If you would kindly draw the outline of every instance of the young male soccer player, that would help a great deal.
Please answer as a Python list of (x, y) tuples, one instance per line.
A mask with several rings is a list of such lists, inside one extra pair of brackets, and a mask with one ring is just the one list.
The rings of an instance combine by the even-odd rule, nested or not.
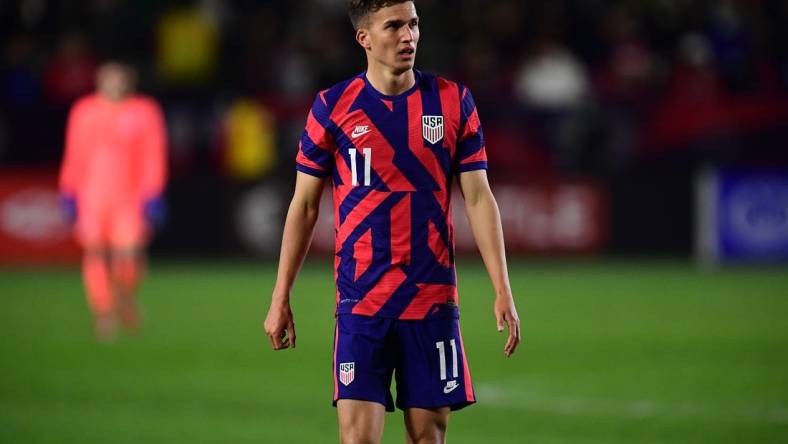
[(166, 166), (166, 130), (160, 106), (151, 98), (133, 94), (135, 75), (131, 67), (123, 63), (109, 62), (100, 67), (97, 74), (97, 91), (78, 100), (71, 109), (66, 132), (65, 153), (60, 176), (60, 190), (70, 216), (74, 220), (76, 237), (84, 249), (83, 275), (88, 301), (94, 315), (95, 334), (99, 341), (112, 341), (116, 332), (116, 319), (118, 315), (126, 328), (137, 329), (139, 322), (134, 295), (142, 273), (142, 253), (148, 238), (149, 222), (161, 216), (162, 206), (161, 195), (165, 186)]
[(351, 0), (349, 10), (357, 41), (367, 54), (367, 71), (317, 94), (298, 149), (296, 190), (286, 218), (277, 280), (264, 328), (275, 350), (296, 346), (295, 327), (289, 301), (291, 287), (310, 244), (325, 178), (331, 177), (335, 215), (336, 243), (335, 272), (337, 295), (334, 365), (334, 402), (338, 410), (341, 443), (372, 443), (381, 441), (385, 410), (393, 411), (395, 405), (389, 391), (393, 373), (396, 377), (396, 406), (403, 409), (409, 443), (444, 443), (449, 412), (476, 402), (458, 323), (458, 306), (449, 193), (455, 175), (464, 196), (467, 215), (496, 293), (494, 309), (499, 332), (507, 325), (510, 332), (503, 353), (510, 357), (520, 341), (520, 326), (508, 279), (499, 211), (486, 179), (486, 156), (478, 115), (470, 92), (462, 85), (413, 69), (419, 34), (419, 21), (413, 1)]

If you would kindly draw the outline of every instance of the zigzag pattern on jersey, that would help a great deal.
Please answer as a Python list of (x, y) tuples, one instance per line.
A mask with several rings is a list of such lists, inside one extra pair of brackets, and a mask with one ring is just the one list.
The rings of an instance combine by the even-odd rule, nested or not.
[[(456, 280), (453, 268), (454, 257), (446, 214), (451, 178), (452, 134), (456, 134), (456, 128), (446, 128), (447, 139), (431, 145), (421, 136), (421, 115), (444, 115), (436, 77), (420, 78), (420, 88), (403, 100), (392, 101), (390, 105), (363, 91), (363, 79), (349, 86), (337, 102), (332, 115), (360, 113), (370, 124), (371, 136), (368, 140), (373, 147), (376, 161), (395, 165), (397, 173), (384, 178), (372, 170), (370, 187), (353, 187), (344, 195), (337, 193), (338, 212), (337, 253), (339, 260), (337, 272), (340, 300), (357, 301), (352, 313), (423, 319), (434, 304), (445, 304), (448, 298), (456, 297)], [(441, 168), (437, 171), (423, 164), (414, 153), (415, 149), (429, 149), (438, 160)], [(337, 146), (353, 146), (345, 133), (337, 133)], [(339, 152), (345, 168), (350, 166), (349, 150), (343, 149)], [(459, 102), (459, 89), (454, 86), (455, 102)], [(456, 119), (445, 119), (459, 124), (459, 109)]]
[[(313, 175), (324, 176), (333, 173), (335, 224), (337, 228), (337, 255), (335, 263), (338, 310), (343, 302), (351, 304), (353, 313), (410, 319), (421, 319), (431, 314), (434, 305), (457, 299), (453, 244), (450, 220), (449, 194), (454, 173), (486, 167), (486, 158), (476, 110), (468, 90), (444, 79), (417, 72), (417, 88), (405, 97), (389, 100), (367, 90), (364, 73), (318, 94), (308, 117), (297, 160), (297, 169)], [(359, 154), (367, 147), (372, 148), (374, 155), (368, 186), (352, 186), (343, 182), (351, 175), (350, 147)], [(422, 137), (421, 115), (444, 116), (444, 137), (434, 145)], [(354, 141), (336, 124), (340, 122), (347, 131), (355, 126), (354, 121), (370, 127), (363, 146), (355, 146)], [(357, 168), (357, 183), (363, 183), (364, 168)], [(376, 171), (375, 165), (396, 166)], [(423, 163), (424, 153), (427, 149), (434, 158), (427, 156)]]

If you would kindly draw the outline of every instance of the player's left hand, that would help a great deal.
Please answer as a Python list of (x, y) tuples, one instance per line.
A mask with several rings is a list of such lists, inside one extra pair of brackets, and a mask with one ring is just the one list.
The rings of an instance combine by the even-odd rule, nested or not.
[(520, 322), (511, 292), (498, 295), (495, 300), (494, 308), (497, 324), (497, 331), (502, 332), (507, 326), (509, 334), (504, 349), (504, 353), (506, 357), (510, 357), (515, 351), (521, 340), (520, 329)]
[(159, 230), (164, 227), (167, 219), (167, 207), (166, 202), (162, 196), (155, 196), (144, 201), (143, 209), (144, 215), (148, 222), (157, 230)]

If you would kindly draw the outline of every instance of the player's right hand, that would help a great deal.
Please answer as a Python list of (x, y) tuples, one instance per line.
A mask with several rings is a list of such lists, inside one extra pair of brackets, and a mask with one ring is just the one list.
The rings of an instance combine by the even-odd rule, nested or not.
[(274, 297), (271, 304), (264, 324), (264, 328), (274, 350), (281, 350), (289, 347), (296, 348), (296, 335), (293, 317), (289, 301), (285, 300), (280, 302)]
[(77, 217), (77, 204), (76, 199), (74, 196), (66, 194), (61, 194), (60, 199), (60, 204), (62, 213), (65, 220), (69, 225), (73, 225), (76, 221)]

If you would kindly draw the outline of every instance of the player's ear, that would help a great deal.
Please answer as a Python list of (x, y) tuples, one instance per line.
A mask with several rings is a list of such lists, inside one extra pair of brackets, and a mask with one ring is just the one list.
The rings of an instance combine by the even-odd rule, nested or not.
[(359, 28), (356, 32), (356, 40), (359, 44), (361, 46), (367, 51), (371, 49), (371, 43), (369, 38), (369, 34), (367, 30), (363, 28)]

